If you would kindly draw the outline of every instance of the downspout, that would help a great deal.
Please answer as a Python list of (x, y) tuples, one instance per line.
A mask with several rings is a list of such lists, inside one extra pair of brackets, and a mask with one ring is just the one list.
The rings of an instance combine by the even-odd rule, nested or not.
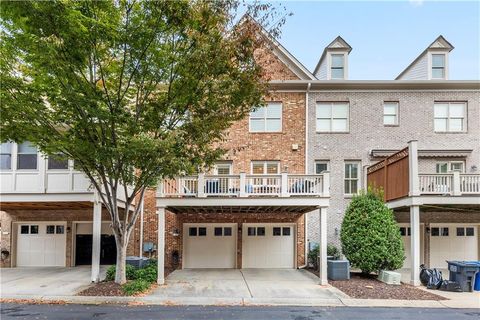
[[(309, 118), (309, 93), (311, 86), (311, 82), (308, 82), (305, 95), (305, 165), (304, 163), (305, 169), (304, 168), (305, 174), (308, 174), (308, 140), (309, 124), (308, 126)], [(304, 252), (305, 260), (305, 264), (299, 267), (304, 268), (308, 266), (308, 243), (307, 239), (308, 233), (308, 213), (304, 213), (304, 243), (305, 249), (304, 247), (305, 253)]]
[(144, 222), (144, 197), (142, 197), (142, 199), (140, 203), (140, 229), (139, 248), (139, 257), (142, 258), (143, 256), (143, 240)]

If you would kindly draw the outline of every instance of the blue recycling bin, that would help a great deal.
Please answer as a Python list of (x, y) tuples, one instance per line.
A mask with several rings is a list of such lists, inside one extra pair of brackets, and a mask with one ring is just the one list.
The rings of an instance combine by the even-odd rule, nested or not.
[(462, 291), (466, 292), (475, 290), (477, 279), (478, 281), (480, 270), (480, 261), (447, 261), (448, 264), (449, 276), (450, 281), (455, 281), (459, 283)]
[[(478, 271), (475, 276), (474, 288), (472, 289), (475, 291), (480, 291), (480, 271)], [(480, 265), (480, 262), (477, 263)]]

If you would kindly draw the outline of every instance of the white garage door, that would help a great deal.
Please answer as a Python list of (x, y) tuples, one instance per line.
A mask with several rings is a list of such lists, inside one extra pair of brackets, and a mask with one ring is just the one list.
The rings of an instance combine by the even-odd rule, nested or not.
[[(403, 268), (411, 268), (411, 229), (410, 224), (406, 223), (404, 224), (399, 224), (400, 231), (404, 246), (405, 256), (406, 257), (403, 264)], [(425, 225), (421, 224), (420, 229), (420, 263), (423, 264), (424, 262), (424, 226)]]
[(243, 224), (242, 243), (242, 268), (295, 268), (294, 229), (294, 225), (288, 224)]
[(219, 224), (214, 223), (210, 224), (184, 224), (183, 229), (184, 254), (183, 263), (183, 268), (235, 268), (236, 264), (236, 239), (237, 229), (236, 224)]
[(66, 226), (64, 222), (54, 222), (42, 223), (36, 222), (34, 223), (24, 223), (18, 224), (17, 243), (17, 266), (65, 266), (66, 258)]
[(430, 266), (433, 268), (447, 268), (448, 266), (446, 260), (460, 260), (475, 261), (479, 259), (478, 254), (478, 226), (462, 224), (431, 224), (430, 229)]

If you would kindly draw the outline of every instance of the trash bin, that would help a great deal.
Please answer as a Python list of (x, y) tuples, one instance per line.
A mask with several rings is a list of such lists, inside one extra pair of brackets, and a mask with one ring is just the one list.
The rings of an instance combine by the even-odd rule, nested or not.
[(480, 291), (480, 271), (476, 273), (475, 278), (474, 287), (474, 291)]
[(459, 283), (461, 288), (465, 292), (469, 292), (473, 291), (474, 286), (475, 276), (480, 270), (480, 261), (447, 261), (448, 265), (449, 275), (450, 281), (454, 281)]

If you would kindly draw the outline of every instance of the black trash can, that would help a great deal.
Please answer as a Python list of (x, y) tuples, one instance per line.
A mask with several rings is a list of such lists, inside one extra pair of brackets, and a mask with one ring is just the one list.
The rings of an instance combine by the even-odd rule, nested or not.
[(449, 275), (449, 280), (454, 281), (460, 284), (460, 286), (464, 292), (469, 292), (473, 291), (475, 275), (480, 271), (480, 263), (476, 261), (447, 261), (448, 265)]

